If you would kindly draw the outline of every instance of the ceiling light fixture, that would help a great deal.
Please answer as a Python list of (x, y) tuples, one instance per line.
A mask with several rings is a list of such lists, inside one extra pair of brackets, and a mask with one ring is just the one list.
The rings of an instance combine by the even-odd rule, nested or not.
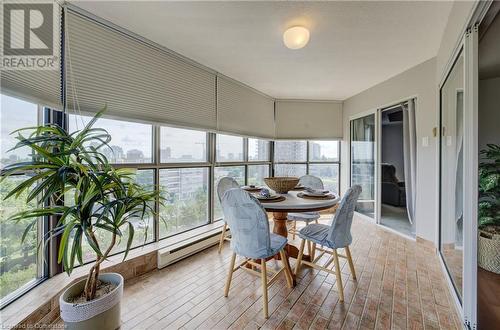
[(306, 46), (308, 42), (310, 37), (310, 33), (308, 29), (304, 27), (300, 26), (295, 26), (286, 30), (283, 35), (283, 41), (286, 47), (290, 49), (300, 49)]

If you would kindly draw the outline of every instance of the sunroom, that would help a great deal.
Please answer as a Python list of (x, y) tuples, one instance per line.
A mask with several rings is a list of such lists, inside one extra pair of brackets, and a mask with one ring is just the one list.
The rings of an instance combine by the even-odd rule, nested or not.
[(4, 328), (145, 329), (341, 328), (346, 329), (493, 329), (500, 320), (500, 146), (498, 98), (500, 94), (500, 5), (493, 1), (252, 1), (100, 1), (4, 0), (1, 5), (2, 24), (0, 200), (0, 319)]

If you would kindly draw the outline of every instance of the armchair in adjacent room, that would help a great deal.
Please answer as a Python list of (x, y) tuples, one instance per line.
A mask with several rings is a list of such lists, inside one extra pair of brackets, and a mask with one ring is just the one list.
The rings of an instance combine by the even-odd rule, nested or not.
[(406, 206), (406, 199), (405, 184), (404, 182), (400, 182), (396, 176), (396, 170), (395, 166), (391, 164), (384, 163), (381, 164), (382, 192), (382, 203), (391, 205), (393, 206), (402, 207)]

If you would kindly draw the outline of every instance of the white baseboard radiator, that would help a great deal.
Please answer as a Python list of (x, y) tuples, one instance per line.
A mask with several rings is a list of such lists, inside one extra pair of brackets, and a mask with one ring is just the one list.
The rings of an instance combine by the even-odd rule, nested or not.
[(172, 245), (162, 249), (158, 250), (158, 268), (160, 269), (172, 264), (183, 259), (201, 251), (219, 243), (220, 235), (220, 231), (219, 233), (208, 235), (204, 237), (187, 241)]

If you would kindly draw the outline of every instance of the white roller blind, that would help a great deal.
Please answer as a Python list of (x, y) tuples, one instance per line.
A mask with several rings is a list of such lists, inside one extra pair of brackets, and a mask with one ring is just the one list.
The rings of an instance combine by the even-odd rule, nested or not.
[(106, 104), (110, 115), (142, 120), (206, 129), (216, 129), (216, 102), (215, 98), (216, 78), (215, 74), (181, 59), (176, 56), (87, 18), (67, 8), (66, 23), (66, 66), (67, 100), (68, 109), (79, 109), (86, 112), (97, 112)]
[(276, 100), (276, 124), (277, 138), (286, 139), (341, 139), (343, 135), (342, 124), (342, 104), (339, 102), (316, 101)]
[[(58, 4), (42, 3), (30, 2), (32, 3), (9, 3), (1, 4), (0, 15), (8, 15), (11, 19), (8, 26), (4, 26), (2, 21), (2, 28), (10, 29), (7, 42), (16, 43), (18, 47), (24, 45), (27, 49), (18, 50), (17, 54), (3, 56), (2, 60), (8, 62), (0, 65), (0, 93), (16, 97), (45, 106), (61, 108), (61, 82), (60, 49), (61, 45), (60, 26), (61, 9)], [(25, 21), (11, 18), (12, 12), (3, 6), (19, 6), (12, 9), (25, 16), (25, 11), (38, 9), (39, 5), (48, 7), (42, 13), (44, 21), (43, 28), (37, 29), (36, 34), (31, 33), (28, 40), (25, 34)], [(43, 50), (47, 48), (43, 54), (35, 53), (31, 54), (34, 50), (30, 48), (32, 41), (38, 41), (37, 45)], [(5, 51), (4, 46), (4, 33), (0, 32), (0, 46), (3, 55)], [(51, 65), (46, 64), (50, 61)]]
[(224, 76), (219, 76), (217, 86), (217, 114), (218, 130), (222, 131), (251, 136), (271, 138), (275, 138), (274, 107), (274, 100), (252, 89)]

